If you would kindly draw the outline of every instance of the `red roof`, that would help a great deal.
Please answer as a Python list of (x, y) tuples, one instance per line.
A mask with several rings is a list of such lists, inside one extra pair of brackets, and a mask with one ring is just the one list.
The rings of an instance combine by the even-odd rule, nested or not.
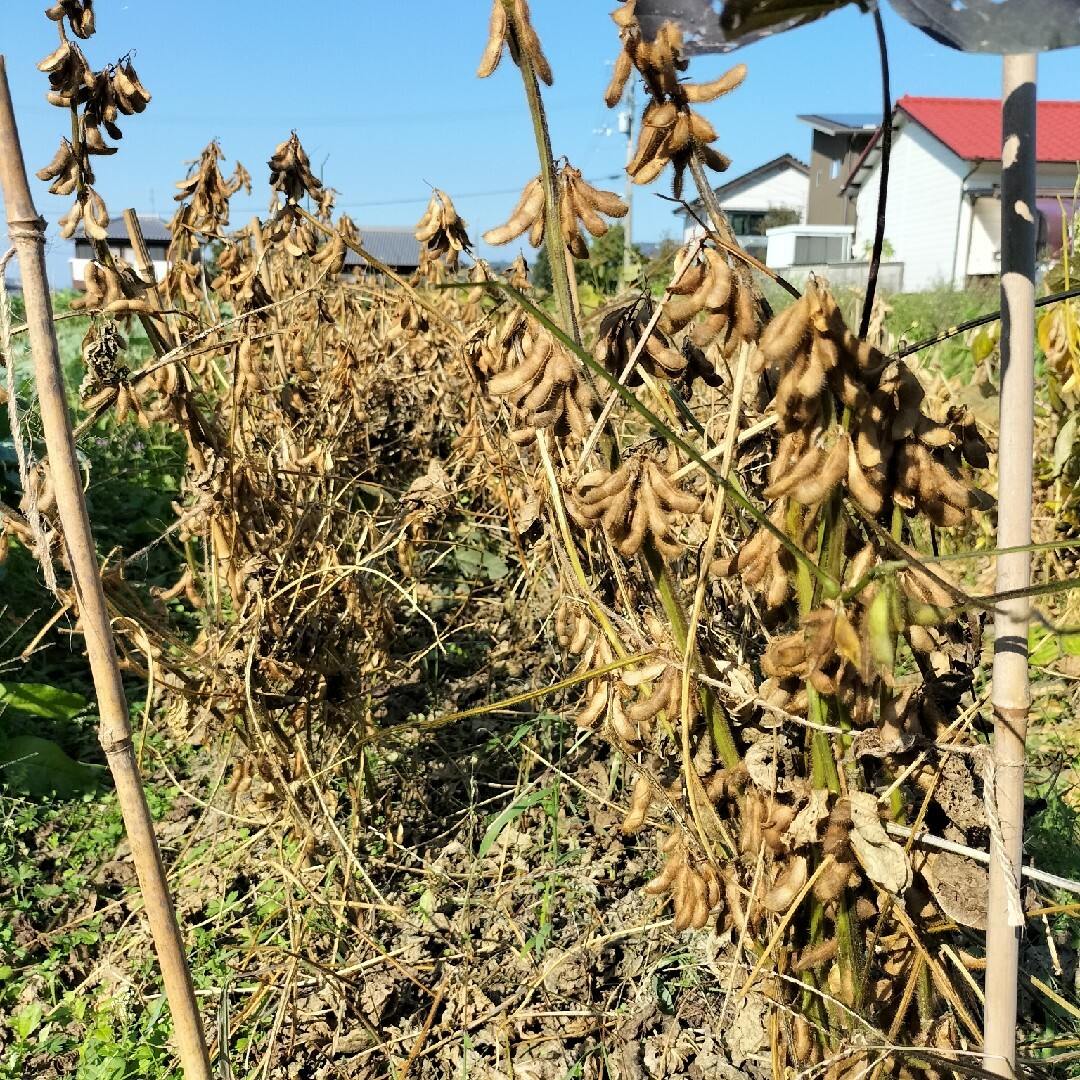
[[(1001, 156), (1001, 101), (992, 99), (920, 97), (903, 96), (897, 103), (897, 108), (905, 112), (934, 135), (958, 156), (967, 160), (998, 160)], [(1036, 155), (1039, 162), (1080, 162), (1080, 101), (1038, 101), (1037, 105)]]

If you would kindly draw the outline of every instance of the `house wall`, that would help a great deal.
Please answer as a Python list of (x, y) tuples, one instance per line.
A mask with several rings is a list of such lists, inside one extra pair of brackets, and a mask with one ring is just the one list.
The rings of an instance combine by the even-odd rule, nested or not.
[[(75, 254), (68, 261), (71, 268), (72, 288), (81, 291), (85, 291), (85, 279), (84, 275), (86, 263), (94, 259), (94, 248), (89, 240), (78, 237), (75, 241)], [(156, 280), (161, 281), (168, 272), (169, 264), (167, 257), (169, 244), (158, 241), (146, 241), (147, 249), (154, 269)], [(138, 259), (129, 241), (110, 238), (106, 243), (114, 257), (121, 259), (134, 268)]]
[(851, 236), (854, 231), (853, 226), (833, 225), (829, 226), (817, 225), (793, 225), (770, 228), (767, 233), (767, 246), (766, 265), (772, 268), (781, 269), (799, 265), (798, 254), (800, 237), (831, 241), (830, 247), (837, 249), (836, 261), (845, 261), (851, 258)]
[(970, 241), (967, 251), (966, 268), (966, 276), (997, 276), (1000, 272), (1000, 200), (994, 196), (977, 198), (974, 203)]
[[(907, 122), (895, 135), (892, 150), (885, 236), (894, 250), (889, 260), (904, 263), (904, 289), (911, 291), (925, 290), (955, 281), (959, 244), (964, 227), (961, 191), (970, 166), (919, 125)], [(877, 214), (877, 202), (880, 173), (880, 162), (862, 186), (856, 201), (857, 216), (854, 254), (858, 259), (867, 244), (872, 243)]]
[(870, 138), (869, 134), (846, 134), (830, 135), (815, 129), (812, 134), (810, 170), (804, 223), (816, 225), (841, 225), (854, 224), (855, 210), (851, 200), (841, 195), (841, 190), (857, 163)]
[[(1001, 167), (996, 161), (974, 163), (960, 159), (917, 123), (907, 123), (896, 136), (893, 149), (885, 236), (894, 248), (893, 260), (904, 263), (904, 288), (914, 292), (946, 284), (962, 289), (971, 277), (996, 276), (1000, 271), (1000, 205), (998, 193), (986, 194), (1000, 187)], [(859, 190), (856, 202), (857, 220), (853, 253), (857, 258), (873, 238), (879, 176), (878, 165)], [(1040, 163), (1037, 168), (1036, 184), (1039, 197), (1044, 200), (1058, 194), (1070, 205), (1076, 178), (1075, 163)]]
[(802, 217), (805, 211), (808, 189), (808, 178), (801, 172), (791, 168), (785, 168), (749, 184), (721, 200), (722, 209), (766, 211), (775, 208), (795, 209)]
[[(92, 259), (73, 257), (68, 260), (71, 270), (71, 288), (80, 291), (85, 291), (85, 267)], [(161, 281), (166, 276), (169, 266), (168, 262), (163, 259), (153, 258), (152, 263), (157, 281)]]
[[(737, 211), (764, 212), (776, 208), (790, 209), (798, 212), (802, 221), (805, 211), (808, 192), (808, 179), (801, 171), (791, 168), (785, 168), (740, 187), (720, 199), (720, 207), (725, 211)], [(701, 229), (692, 217), (684, 215), (684, 243), (701, 234)]]

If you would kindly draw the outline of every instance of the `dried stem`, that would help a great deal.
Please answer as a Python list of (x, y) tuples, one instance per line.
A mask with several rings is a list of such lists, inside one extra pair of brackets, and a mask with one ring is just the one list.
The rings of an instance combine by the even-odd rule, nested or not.
[(0, 186), (5, 200), (10, 237), (19, 254), (29, 336), (42, 421), (56, 492), (56, 498), (101, 719), (99, 738), (113, 776), (160, 965), (167, 998), (172, 1011), (181, 1063), (189, 1080), (211, 1080), (211, 1070), (182, 939), (136, 761), (131, 727), (84, 497), (68, 413), (44, 258), (44, 223), (35, 210), (31, 196), (2, 56), (0, 56)]

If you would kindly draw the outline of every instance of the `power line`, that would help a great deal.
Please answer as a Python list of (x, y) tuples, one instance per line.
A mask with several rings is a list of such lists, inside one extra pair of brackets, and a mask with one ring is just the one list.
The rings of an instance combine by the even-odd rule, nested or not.
[[(429, 192), (414, 197), (380, 200), (372, 200), (351, 202), (335, 202), (335, 209), (349, 209), (382, 206), (405, 205), (427, 202), (431, 197)], [(448, 192), (455, 201), (473, 198), (482, 198), (521, 193), (521, 187), (514, 188), (464, 193)], [(613, 174), (600, 177), (587, 178), (589, 183), (593, 184), (617, 180), (621, 178), (622, 174)], [(259, 210), (256, 204), (233, 207), (239, 213)]]

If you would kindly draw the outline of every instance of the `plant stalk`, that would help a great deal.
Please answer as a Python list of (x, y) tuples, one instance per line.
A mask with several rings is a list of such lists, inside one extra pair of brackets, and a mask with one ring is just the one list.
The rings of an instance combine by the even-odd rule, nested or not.
[(501, 0), (507, 12), (510, 31), (518, 40), (516, 51), (539, 156), (541, 181), (545, 196), (545, 240), (552, 277), (552, 283), (561, 325), (576, 343), (581, 343), (580, 329), (577, 323), (559, 211), (559, 195), (546, 116), (538, 81), (529, 51), (520, 44), (513, 0)]
[(89, 522), (70, 423), (44, 259), (44, 223), (33, 205), (7, 80), (4, 58), (0, 55), (0, 185), (7, 210), (8, 232), (19, 255), (29, 337), (42, 422), (56, 491), (56, 500), (101, 718), (99, 738), (112, 773), (162, 973), (167, 998), (173, 1017), (180, 1060), (187, 1080), (212, 1080), (210, 1064), (182, 939), (137, 764), (127, 706)]
[(874, 238), (868, 271), (867, 286), (860, 323), (859, 338), (865, 341), (872, 313), (885, 237), (888, 185), (892, 140), (892, 108), (888, 54), (880, 8), (874, 7), (873, 16), (879, 49), (882, 79), (883, 117), (881, 132), (881, 154), (878, 197)]

